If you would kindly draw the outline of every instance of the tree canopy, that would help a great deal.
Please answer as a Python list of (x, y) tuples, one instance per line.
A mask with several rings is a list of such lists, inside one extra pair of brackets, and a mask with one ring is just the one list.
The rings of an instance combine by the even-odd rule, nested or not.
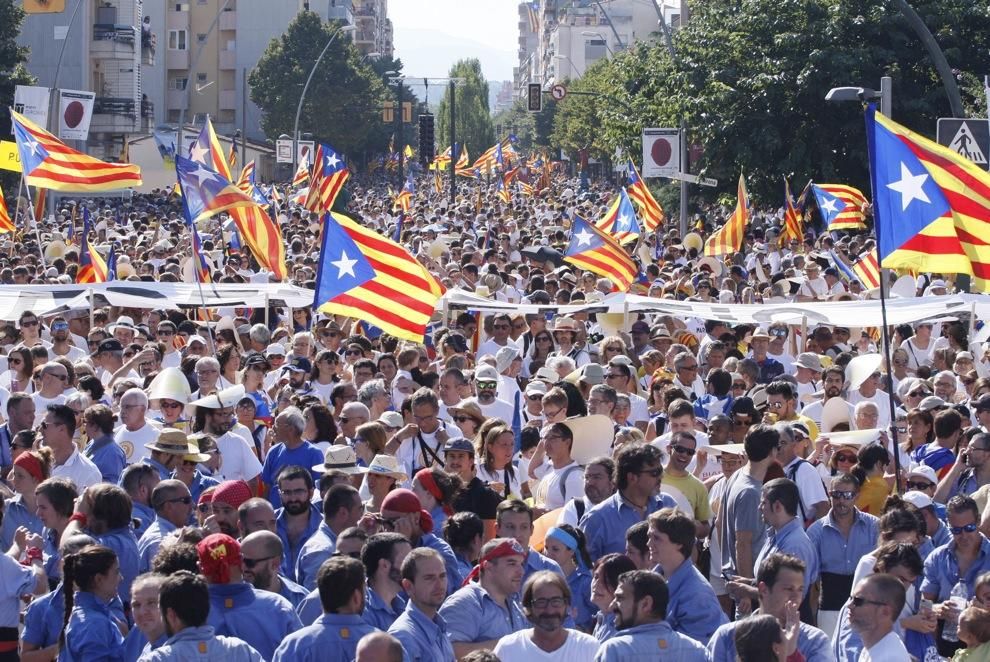
[[(457, 87), (455, 101), (455, 127), (456, 139), (459, 144), (467, 146), (472, 161), (495, 143), (494, 128), (488, 102), (489, 96), (489, 86), (481, 71), (481, 65), (478, 59), (459, 60), (450, 68), (449, 77), (463, 79), (464, 83)], [(436, 138), (441, 152), (449, 146), (450, 118), (449, 88), (442, 97), (436, 116)]]
[[(35, 83), (34, 77), (30, 75), (25, 66), (29, 55), (29, 49), (16, 43), (25, 15), (20, 3), (13, 0), (0, 0), (0, 25), (5, 26), (0, 35), (0, 121), (7, 136), (12, 133), (9, 109), (13, 106), (15, 87), (19, 85), (30, 85)], [(13, 193), (18, 181), (17, 176), (7, 171), (0, 174), (0, 180), (8, 192)]]

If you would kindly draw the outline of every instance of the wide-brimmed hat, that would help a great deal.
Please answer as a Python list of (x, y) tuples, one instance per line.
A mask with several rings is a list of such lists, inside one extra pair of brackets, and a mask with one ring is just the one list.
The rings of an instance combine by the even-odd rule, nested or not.
[(391, 455), (381, 454), (376, 454), (365, 473), (388, 476), (394, 478), (399, 482), (403, 482), (407, 480), (408, 476), (403, 470), (397, 458)]
[(499, 373), (502, 373), (509, 368), (514, 360), (520, 357), (520, 349), (515, 345), (511, 343), (498, 350), (495, 357), (496, 363), (496, 368)]
[(578, 332), (578, 326), (576, 321), (571, 318), (564, 316), (559, 316), (553, 320), (552, 326), (550, 330), (553, 333), (560, 331)]
[(815, 371), (820, 373), (823, 370), (820, 358), (817, 354), (809, 352), (805, 352), (798, 355), (795, 360), (795, 366)]
[(746, 458), (745, 445), (741, 443), (731, 443), (712, 446), (710, 445), (704, 445), (697, 448), (697, 452), (704, 452), (710, 455), (719, 456), (726, 454), (738, 455)]
[(170, 367), (163, 369), (158, 373), (150, 384), (148, 396), (150, 400), (169, 399), (185, 404), (189, 402), (191, 391), (188, 380), (179, 368)]
[(191, 406), (203, 407), (211, 409), (222, 409), (228, 407), (235, 407), (237, 403), (245, 394), (245, 388), (241, 383), (227, 388), (215, 393), (208, 395), (190, 403)]
[(448, 414), (452, 417), (460, 414), (468, 416), (476, 420), (480, 426), (486, 419), (476, 398), (467, 398), (460, 401), (455, 405), (447, 407)]
[(132, 318), (128, 316), (119, 316), (114, 324), (109, 327), (108, 330), (112, 335), (116, 329), (121, 328), (132, 332), (136, 332), (136, 326)]
[(714, 277), (720, 277), (724, 271), (724, 264), (720, 261), (710, 256), (706, 256), (697, 261), (697, 269), (707, 268)]
[(856, 356), (849, 361), (845, 370), (846, 376), (847, 388), (849, 392), (859, 389), (863, 382), (873, 374), (879, 371), (882, 361), (882, 355), (878, 353), (870, 353)]
[(145, 444), (145, 448), (159, 452), (182, 456), (196, 462), (205, 462), (209, 460), (210, 456), (199, 452), (198, 444), (189, 441), (184, 431), (172, 428), (166, 428), (161, 430), (155, 442), (149, 444)]
[(579, 381), (583, 381), (588, 384), (593, 385), (598, 385), (604, 383), (604, 367), (597, 363), (588, 363), (568, 374), (563, 380), (572, 384), (577, 385)]
[(828, 434), (828, 443), (834, 447), (843, 446), (856, 448), (860, 448), (871, 444), (878, 441), (882, 432), (880, 429), (866, 429), (864, 430), (856, 430), (837, 432)]
[(357, 465), (357, 457), (353, 448), (346, 445), (331, 445), (325, 452), (323, 464), (314, 465), (311, 470), (320, 472), (337, 471), (349, 474), (363, 474), (368, 472), (368, 469)]
[(827, 399), (823, 404), (821, 418), (822, 422), (821, 433), (829, 433), (838, 425), (844, 423), (851, 425), (850, 413), (851, 407), (847, 401), (839, 397)]
[(591, 415), (568, 418), (562, 422), (571, 432), (573, 439), (571, 450), (571, 457), (578, 465), (585, 465), (595, 458), (609, 455), (614, 438), (614, 422), (606, 415)]

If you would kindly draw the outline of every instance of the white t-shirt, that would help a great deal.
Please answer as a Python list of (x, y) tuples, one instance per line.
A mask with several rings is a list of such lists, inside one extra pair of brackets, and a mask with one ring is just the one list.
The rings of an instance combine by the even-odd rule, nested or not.
[(514, 408), (513, 404), (496, 398), (492, 403), (486, 405), (478, 402), (483, 415), (487, 418), (498, 418), (511, 425), (514, 414)]
[(221, 465), (218, 473), (222, 480), (240, 480), (249, 481), (258, 476), (262, 470), (262, 466), (248, 443), (243, 437), (232, 430), (217, 438), (217, 444), (221, 457)]
[(52, 359), (61, 356), (63, 356), (73, 363), (87, 358), (89, 354), (81, 349), (73, 345), (69, 345), (69, 350), (66, 354), (60, 355), (54, 352), (54, 347), (49, 350)]
[[(583, 482), (583, 472), (578, 464), (573, 461), (560, 469), (552, 469), (542, 476), (534, 495), (534, 500), (537, 506), (546, 510), (553, 510), (563, 507), (566, 502), (574, 498), (584, 497)], [(562, 490), (561, 481), (567, 476)]]
[(70, 479), (74, 482), (80, 492), (86, 488), (102, 481), (102, 476), (98, 467), (88, 458), (83, 455), (77, 450), (73, 450), (73, 452), (64, 464), (53, 467), (51, 471), (52, 477), (58, 477)]
[(563, 646), (552, 652), (543, 651), (532, 642), (533, 629), (526, 629), (502, 637), (495, 647), (494, 652), (501, 660), (552, 661), (565, 660), (569, 662), (592, 662), (595, 658), (600, 644), (593, 636), (568, 628), (567, 637)]
[(53, 398), (47, 398), (42, 396), (40, 392), (34, 392), (31, 397), (35, 405), (35, 426), (39, 425), (44, 419), (47, 414), (47, 406), (54, 404), (65, 404), (67, 397), (64, 393), (60, 394)]
[(630, 401), (630, 413), (628, 417), (628, 423), (634, 425), (639, 422), (648, 423), (650, 419), (648, 409), (648, 404), (646, 399), (638, 395), (631, 393), (626, 394)]
[(176, 368), (180, 368), (182, 358), (181, 353), (174, 351), (163, 355), (161, 362), (161, 368), (168, 368), (172, 367)]
[(137, 463), (150, 456), (151, 451), (144, 446), (156, 441), (160, 433), (160, 426), (156, 423), (146, 420), (145, 425), (134, 431), (128, 431), (126, 427), (121, 425), (114, 432), (114, 440), (124, 451), (127, 463), (132, 464)]

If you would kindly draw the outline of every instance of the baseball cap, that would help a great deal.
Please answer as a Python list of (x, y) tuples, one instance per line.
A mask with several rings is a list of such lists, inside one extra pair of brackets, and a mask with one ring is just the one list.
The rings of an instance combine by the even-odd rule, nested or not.
[(908, 479), (913, 476), (924, 477), (929, 483), (938, 484), (938, 479), (935, 470), (927, 465), (920, 464), (912, 468), (911, 468), (907, 475)]
[(499, 374), (495, 368), (486, 364), (478, 367), (474, 374), (475, 381), (497, 381), (499, 378)]
[(460, 438), (452, 439), (447, 442), (443, 449), (444, 454), (452, 451), (457, 452), (457, 451), (470, 453), (471, 455), (475, 455), (475, 449), (471, 442), (462, 437)]
[(109, 338), (102, 341), (98, 346), (97, 353), (123, 351), (123, 346), (119, 341), (113, 338)]
[(922, 492), (913, 490), (907, 492), (902, 496), (903, 500), (919, 509), (919, 510), (928, 507), (932, 507), (934, 502), (928, 495)]
[(312, 366), (309, 360), (303, 357), (295, 357), (284, 367), (293, 372), (304, 372), (308, 373), (312, 370)]
[(268, 345), (265, 351), (266, 356), (271, 356), (275, 355), (284, 357), (286, 353), (284, 346), (279, 343), (273, 343)]

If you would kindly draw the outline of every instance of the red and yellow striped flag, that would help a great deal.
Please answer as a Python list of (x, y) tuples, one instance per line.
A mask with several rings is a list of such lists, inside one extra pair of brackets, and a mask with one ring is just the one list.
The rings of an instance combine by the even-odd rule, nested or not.
[(4, 198), (2, 189), (0, 189), (0, 233), (15, 232), (16, 228), (9, 214), (5, 199)]
[(712, 234), (705, 243), (704, 252), (705, 256), (718, 256), (739, 252), (746, 227), (749, 221), (749, 204), (744, 177), (741, 173), (737, 189), (737, 204), (733, 213), (721, 228)]
[(91, 228), (90, 214), (88, 208), (83, 209), (83, 231), (81, 239), (81, 247), (79, 257), (79, 266), (76, 278), (76, 284), (102, 283), (107, 281), (108, 269), (107, 264), (96, 250), (91, 245), (89, 241), (89, 235)]
[(785, 199), (784, 226), (781, 235), (782, 242), (791, 240), (801, 242), (803, 238), (802, 217), (796, 209), (794, 205), (787, 178), (785, 176)]
[(255, 161), (251, 160), (244, 166), (236, 183), (237, 188), (249, 195), (253, 195), (254, 181)]
[(864, 287), (871, 288), (876, 288), (880, 286), (881, 278), (881, 272), (876, 249), (874, 249), (864, 254), (852, 265), (852, 270), (860, 280)]
[(307, 186), (309, 179), (309, 168), (308, 159), (304, 158), (299, 164), (296, 172), (290, 185), (294, 188), (301, 188)]
[(652, 194), (637, 170), (631, 158), (628, 158), (628, 167), (629, 184), (627, 188), (627, 193), (629, 197), (638, 208), (641, 214), (647, 232), (653, 232), (665, 221), (665, 214), (659, 203)]
[(130, 164), (108, 163), (68, 147), (52, 134), (38, 126), (12, 109), (11, 114), (13, 130), (26, 184), (44, 189), (78, 192), (97, 192), (117, 190), (142, 185), (140, 167)]

